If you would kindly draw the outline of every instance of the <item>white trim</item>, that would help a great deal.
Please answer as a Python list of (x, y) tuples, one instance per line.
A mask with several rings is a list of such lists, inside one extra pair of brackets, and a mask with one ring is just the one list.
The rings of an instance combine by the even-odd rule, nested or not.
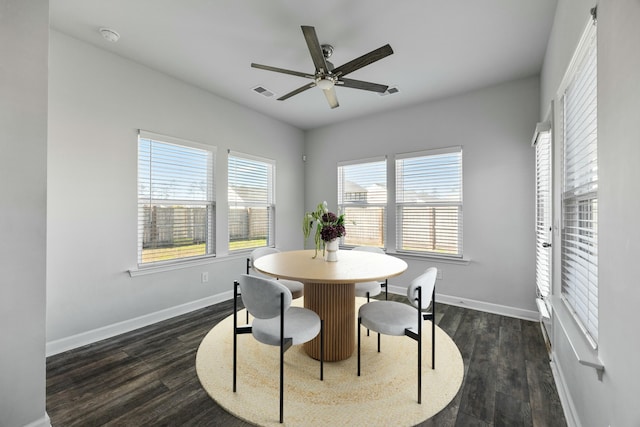
[(350, 160), (342, 161), (338, 161), (337, 164), (338, 167), (354, 165), (365, 163), (372, 163), (385, 161), (387, 160), (387, 156), (385, 154), (384, 156), (380, 156)]
[(420, 157), (437, 155), (444, 154), (458, 153), (458, 152), (462, 153), (463, 149), (463, 146), (454, 146), (432, 149), (414, 152), (399, 153), (395, 155), (394, 159), (399, 160), (416, 157)]
[[(521, 319), (536, 322), (540, 322), (540, 316), (537, 311), (527, 310), (481, 301), (436, 293), (436, 302), (464, 308)], [(406, 288), (397, 286), (389, 285), (388, 289), (391, 293), (399, 295), (406, 295)]]
[(536, 298), (536, 304), (541, 317), (541, 320), (546, 321), (550, 320), (550, 316), (546, 303), (543, 299), (539, 298)]
[(560, 365), (555, 363), (555, 352), (552, 351), (550, 366), (556, 387), (567, 424), (568, 427), (581, 427), (576, 409), (570, 396), (569, 389), (561, 369)]
[(219, 258), (214, 255), (210, 255), (200, 258), (191, 260), (179, 261), (175, 261), (163, 264), (149, 265), (145, 265), (128, 270), (130, 277), (134, 277), (151, 274), (169, 271), (203, 265), (210, 264), (219, 259)]
[(468, 265), (472, 260), (469, 258), (453, 256), (438, 256), (431, 253), (427, 253), (423, 254), (416, 252), (395, 251), (390, 249), (385, 252), (389, 255), (395, 256), (402, 259), (430, 261), (449, 264)]
[(584, 329), (579, 320), (571, 312), (564, 299), (565, 298), (554, 296), (551, 300), (554, 318), (558, 323), (572, 349), (577, 361), (582, 365), (594, 368), (597, 372), (599, 381), (602, 381), (602, 377), (605, 371), (605, 367), (599, 356), (597, 348)]
[(138, 134), (139, 138), (152, 140), (157, 142), (161, 142), (176, 145), (187, 146), (189, 147), (211, 152), (215, 155), (217, 151), (217, 147), (213, 145), (210, 145), (200, 142), (193, 141), (177, 137), (155, 133), (150, 131), (139, 129)]
[(230, 156), (244, 159), (266, 163), (273, 165), (275, 169), (276, 164), (276, 160), (268, 158), (236, 151), (228, 149), (227, 151), (228, 157)]
[(231, 290), (221, 293), (190, 302), (151, 313), (135, 318), (102, 327), (75, 335), (48, 342), (46, 344), (46, 355), (47, 357), (118, 335), (128, 332), (181, 315), (215, 304), (234, 298)]
[(24, 427), (51, 427), (51, 425), (50, 418), (46, 412), (45, 412), (44, 416), (30, 423), (25, 425)]
[(569, 65), (566, 70), (562, 80), (557, 91), (556, 96), (559, 100), (563, 96), (568, 86), (573, 82), (577, 69), (589, 46), (592, 37), (596, 36), (597, 28), (596, 22), (590, 14), (585, 26), (580, 40), (575, 50)]
[(534, 132), (534, 136), (533, 134), (531, 145), (532, 147), (536, 145), (539, 137), (541, 133), (547, 132), (551, 132), (551, 123), (548, 119), (547, 121), (537, 123)]
[(194, 267), (222, 262), (226, 262), (230, 260), (247, 258), (252, 249), (244, 249), (237, 252), (232, 252), (225, 255), (205, 256), (205, 257), (182, 261), (173, 263), (161, 264), (153, 266), (146, 266), (132, 269), (125, 271), (132, 277), (140, 276), (171, 271), (179, 269)]

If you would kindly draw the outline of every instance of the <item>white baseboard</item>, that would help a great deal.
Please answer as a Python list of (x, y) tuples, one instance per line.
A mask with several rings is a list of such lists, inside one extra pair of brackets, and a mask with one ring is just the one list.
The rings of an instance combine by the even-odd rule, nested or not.
[[(231, 290), (225, 292), (142, 316), (53, 341), (46, 342), (46, 353), (47, 357), (112, 337), (177, 316), (228, 300), (233, 297)], [(463, 298), (437, 294), (436, 300), (443, 303), (511, 317), (534, 321), (539, 321), (539, 312), (531, 311)], [(401, 287), (389, 286), (390, 292), (402, 295), (406, 294), (406, 289)]]
[[(540, 321), (540, 315), (537, 311), (527, 310), (481, 301), (436, 293), (436, 301), (446, 304), (496, 314), (537, 322)], [(394, 286), (389, 286), (389, 292), (401, 295), (406, 295), (406, 288)]]
[(46, 355), (47, 357), (115, 336), (184, 314), (234, 298), (231, 290), (225, 292), (187, 303), (135, 318), (92, 330), (68, 337), (52, 341), (46, 343)]
[(44, 416), (24, 426), (25, 427), (51, 427), (50, 419), (47, 413), (45, 412)]
[(556, 387), (568, 427), (579, 427), (581, 426), (575, 407), (568, 391), (567, 385), (564, 379), (564, 376), (559, 365), (554, 362), (554, 354), (552, 354), (552, 359), (550, 364)]

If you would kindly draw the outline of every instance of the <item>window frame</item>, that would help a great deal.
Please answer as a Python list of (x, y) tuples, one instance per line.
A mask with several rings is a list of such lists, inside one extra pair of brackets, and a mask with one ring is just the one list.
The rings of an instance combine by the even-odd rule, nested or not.
[[(415, 152), (396, 154), (395, 159), (395, 209), (396, 213), (395, 228), (396, 239), (395, 246), (395, 252), (401, 254), (413, 255), (423, 257), (457, 260), (463, 260), (463, 170), (463, 146), (450, 146), (452, 147), (439, 148)], [(459, 166), (458, 170), (459, 176), (459, 184), (458, 188), (459, 196), (458, 200), (453, 203), (449, 202), (426, 202), (420, 203), (404, 201), (404, 190), (400, 190), (404, 182), (402, 168), (399, 163), (409, 159), (427, 158), (433, 156), (447, 155), (448, 154), (459, 154)], [(433, 209), (433, 214), (435, 215), (435, 209), (451, 207), (454, 206), (457, 208), (456, 247), (455, 253), (448, 253), (440, 251), (418, 250), (403, 249), (403, 227), (402, 227), (404, 207), (425, 207)]]
[[(559, 193), (560, 249), (558, 253), (560, 296), (562, 302), (573, 318), (582, 333), (593, 350), (598, 349), (598, 289), (597, 270), (598, 266), (597, 255), (598, 248), (597, 227), (597, 208), (598, 200), (597, 177), (597, 33), (596, 20), (590, 18), (572, 58), (569, 66), (557, 93), (558, 105), (557, 111), (558, 135), (561, 159), (559, 167), (560, 171)], [(596, 85), (592, 88), (595, 99), (594, 125), (596, 166), (595, 181), (590, 181), (591, 187), (586, 193), (579, 187), (567, 187), (567, 175), (566, 104), (566, 96), (567, 92), (575, 82), (580, 72), (584, 71), (581, 67), (585, 59), (595, 61), (593, 78)], [(578, 215), (581, 206), (588, 200), (595, 204), (594, 239), (595, 256), (588, 261), (589, 273), (586, 286), (579, 285), (580, 289), (573, 290), (574, 296), (568, 294), (567, 289), (579, 283), (574, 281), (570, 283), (565, 281), (568, 263), (570, 236), (567, 229), (569, 221), (567, 217), (569, 213), (569, 207), (574, 206), (578, 209)], [(587, 296), (587, 305), (583, 308), (579, 308), (575, 291)], [(581, 228), (579, 224), (582, 220), (579, 215), (574, 222)], [(586, 58), (590, 54), (594, 54), (592, 58)], [(591, 275), (593, 267), (595, 276)]]
[[(228, 216), (227, 233), (227, 245), (229, 254), (236, 254), (245, 252), (249, 252), (259, 247), (275, 247), (276, 235), (275, 221), (276, 219), (276, 178), (277, 164), (276, 160), (250, 154), (231, 150), (227, 150), (227, 187), (228, 191), (227, 198), (227, 212)], [(231, 211), (234, 206), (237, 207), (237, 202), (231, 201), (231, 178), (232, 170), (230, 161), (232, 157), (247, 162), (253, 162), (265, 165), (267, 169), (266, 175), (267, 183), (266, 193), (267, 197), (266, 203), (245, 202), (244, 208), (259, 207), (266, 207), (268, 216), (266, 245), (248, 245), (241, 247), (232, 249), (231, 228)]]
[[(387, 242), (387, 223), (388, 217), (387, 213), (388, 205), (388, 190), (387, 186), (388, 164), (386, 156), (368, 158), (348, 161), (338, 161), (337, 172), (338, 213), (345, 214), (346, 221), (347, 235), (341, 238), (341, 246), (352, 248), (358, 246), (375, 246), (386, 250)], [(345, 177), (346, 173), (345, 168), (368, 165), (372, 165), (375, 163), (383, 163), (383, 173), (382, 182), (384, 183), (385, 197), (384, 203), (370, 203), (366, 200), (362, 201), (358, 200), (346, 200), (346, 186)], [(372, 208), (382, 208), (382, 231), (379, 237), (381, 240), (382, 245), (374, 245), (370, 242), (362, 241), (358, 243), (346, 243), (349, 237), (349, 228), (358, 225), (352, 223), (353, 219), (346, 212), (348, 208), (361, 208), (365, 209)]]
[[(137, 145), (137, 269), (150, 269), (161, 266), (174, 266), (215, 257), (216, 253), (216, 242), (215, 223), (216, 219), (215, 178), (215, 163), (217, 147), (192, 141), (185, 139), (156, 133), (140, 129), (138, 130)], [(142, 160), (141, 145), (143, 140), (149, 141), (151, 151), (154, 144), (168, 145), (204, 152), (206, 156), (206, 197), (202, 199), (176, 198), (153, 198), (153, 190), (149, 190), (149, 194), (147, 198), (141, 196), (142, 179), (140, 165)], [(204, 254), (189, 256), (184, 256), (163, 260), (143, 262), (145, 228), (143, 210), (142, 206), (146, 203), (153, 205), (165, 205), (171, 203), (186, 206), (206, 206), (205, 232), (205, 247)], [(148, 182), (153, 181), (153, 171), (149, 168)], [(152, 153), (149, 162), (154, 162)]]

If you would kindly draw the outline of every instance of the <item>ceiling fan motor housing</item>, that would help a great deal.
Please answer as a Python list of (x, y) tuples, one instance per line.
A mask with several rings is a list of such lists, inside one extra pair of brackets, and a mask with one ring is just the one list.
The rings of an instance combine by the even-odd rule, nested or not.
[(322, 44), (321, 46), (323, 55), (327, 60), (332, 54), (334, 49), (332, 45), (327, 44)]

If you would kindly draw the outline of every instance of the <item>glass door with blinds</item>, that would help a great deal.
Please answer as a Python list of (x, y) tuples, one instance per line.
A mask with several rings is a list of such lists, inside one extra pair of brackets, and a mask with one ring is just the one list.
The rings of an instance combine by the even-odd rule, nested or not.
[(536, 210), (535, 214), (536, 252), (536, 292), (538, 309), (543, 319), (549, 319), (550, 308), (552, 259), (551, 249), (552, 227), (552, 190), (551, 169), (552, 165), (551, 154), (551, 135), (549, 121), (537, 125), (533, 141), (535, 152), (536, 182), (535, 193), (535, 202)]

